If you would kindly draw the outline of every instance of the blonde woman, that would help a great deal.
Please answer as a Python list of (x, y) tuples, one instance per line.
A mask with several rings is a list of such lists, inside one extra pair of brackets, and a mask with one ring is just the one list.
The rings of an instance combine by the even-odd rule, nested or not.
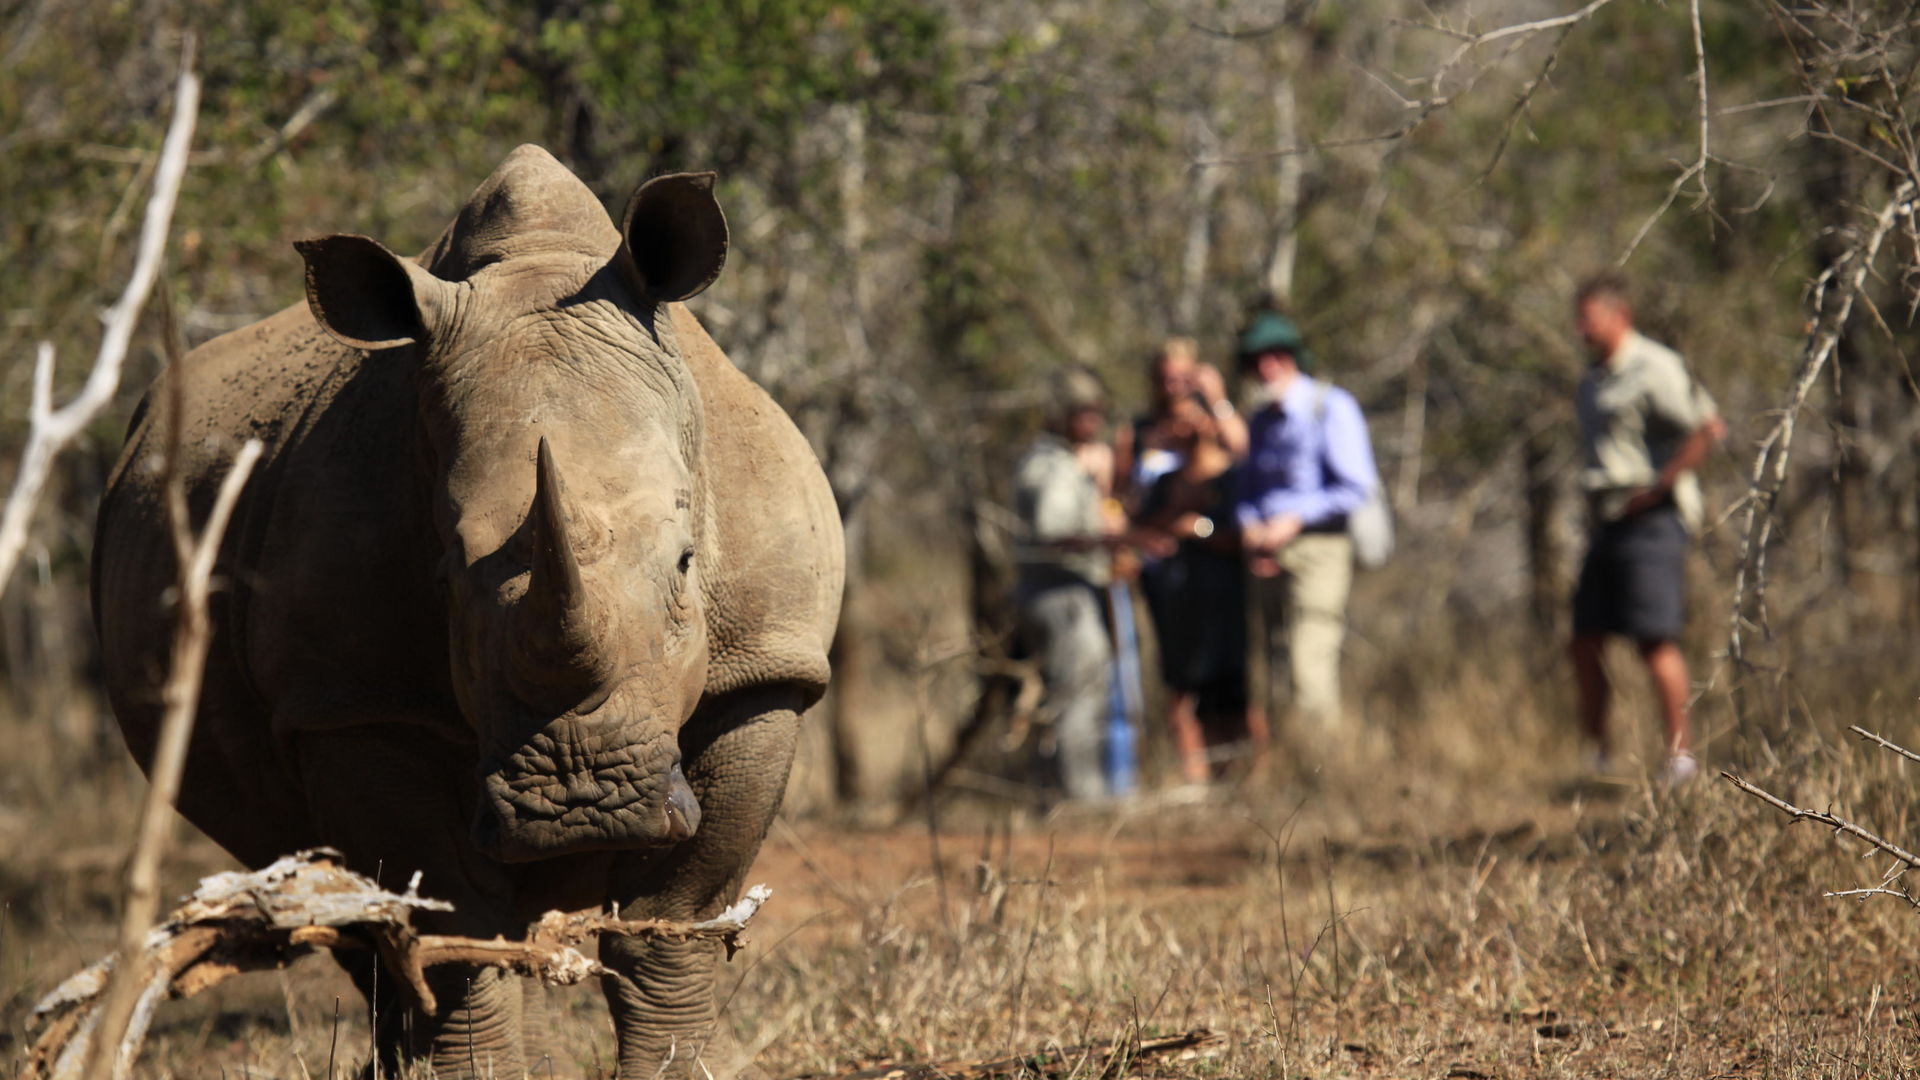
[(1245, 455), (1248, 429), (1227, 395), (1225, 380), (1217, 367), (1199, 361), (1197, 343), (1189, 337), (1168, 338), (1148, 359), (1149, 408), (1145, 412), (1119, 427), (1115, 433), (1113, 472), (1115, 493), (1129, 509), (1136, 509), (1156, 479), (1179, 468), (1183, 461), (1174, 431), (1173, 415), (1178, 404), (1197, 394), (1218, 425), (1221, 442), (1236, 460)]

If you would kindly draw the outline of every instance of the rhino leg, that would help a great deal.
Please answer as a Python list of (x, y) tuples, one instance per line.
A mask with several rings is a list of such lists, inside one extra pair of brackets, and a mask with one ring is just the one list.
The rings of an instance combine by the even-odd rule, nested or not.
[[(804, 696), (798, 689), (779, 687), (744, 691), (701, 707), (683, 730), (681, 740), (686, 775), (701, 805), (701, 824), (694, 837), (660, 858), (631, 857), (616, 865), (611, 883), (624, 915), (634, 918), (702, 919), (712, 917), (736, 898), (781, 801), (792, 760)], [(732, 1075), (742, 1063), (731, 1060), (730, 1040), (716, 1038), (715, 976), (721, 948), (713, 942), (653, 942), (629, 937), (608, 937), (601, 940), (600, 959), (614, 973), (603, 982), (619, 1041), (618, 1076), (623, 1080), (650, 1080), (662, 1074), (679, 1076)]]
[(527, 1051), (513, 1033), (524, 1029), (522, 979), (495, 968), (464, 965), (439, 965), (426, 972), (428, 983), (442, 1007), (433, 1017), (408, 1007), (404, 990), (370, 953), (335, 954), (365, 998), (378, 1004), (375, 1057), (361, 1070), (363, 1080), (424, 1074), (429, 1066), (434, 1077), (482, 1079), (523, 1075), (523, 1061), (545, 1067), (540, 1057)]
[[(414, 920), (422, 932), (517, 937), (526, 922), (514, 916), (512, 886), (503, 867), (480, 855), (466, 842), (468, 817), (474, 798), (467, 770), (451, 764), (472, 757), (420, 724), (367, 724), (299, 734), (296, 746), (311, 813), (322, 841), (343, 851), (351, 868), (394, 890), (404, 889), (415, 870), (421, 872), (421, 894), (454, 903), (453, 913), (422, 913)], [(348, 964), (357, 984), (378, 1006), (376, 1041), (381, 1072), (394, 1076), (411, 1063), (429, 1064), (437, 1077), (520, 1076), (528, 1063), (523, 1053), (523, 1001), (519, 978), (490, 968), (443, 964), (426, 973), (438, 1007), (432, 1015), (410, 1008), (395, 981), (367, 958)]]
[(520, 980), (523, 998), (521, 1007), (522, 1043), (523, 1058), (530, 1076), (552, 1076), (557, 1064), (556, 1054), (558, 1041), (553, 1038), (552, 1025), (557, 1018), (554, 1010), (551, 990), (537, 979), (525, 978)]

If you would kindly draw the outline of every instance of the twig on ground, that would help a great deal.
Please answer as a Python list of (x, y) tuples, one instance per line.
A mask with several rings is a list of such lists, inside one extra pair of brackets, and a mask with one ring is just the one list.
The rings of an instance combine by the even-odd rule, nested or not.
[(1196, 1029), (1179, 1035), (1135, 1040), (1103, 1041), (997, 1059), (880, 1065), (808, 1080), (993, 1080), (1016, 1077), (1095, 1077), (1133, 1074), (1132, 1066), (1144, 1058), (1174, 1055), (1182, 1058), (1200, 1056), (1224, 1041), (1221, 1036), (1207, 1029)]

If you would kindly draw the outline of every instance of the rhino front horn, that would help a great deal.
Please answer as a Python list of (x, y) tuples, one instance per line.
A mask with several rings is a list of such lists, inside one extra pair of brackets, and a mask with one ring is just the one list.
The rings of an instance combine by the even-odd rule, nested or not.
[(543, 435), (538, 446), (536, 487), (528, 521), (531, 541), (530, 578), (524, 599), (521, 632), (528, 657), (538, 666), (567, 665), (588, 649), (587, 619), (589, 602), (573, 537), (574, 519), (559, 470), (547, 439)]
[(556, 613), (571, 612), (583, 602), (585, 593), (580, 567), (569, 533), (571, 519), (564, 486), (548, 439), (543, 435), (538, 444), (536, 489), (530, 513), (533, 539), (532, 581), (528, 599), (540, 598), (548, 602)]

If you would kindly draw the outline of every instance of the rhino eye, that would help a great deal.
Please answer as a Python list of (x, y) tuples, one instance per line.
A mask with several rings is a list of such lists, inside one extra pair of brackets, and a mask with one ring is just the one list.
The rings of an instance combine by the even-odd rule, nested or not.
[(682, 552), (678, 561), (678, 570), (680, 574), (684, 575), (689, 572), (694, 556), (694, 552), (693, 548), (689, 547)]

